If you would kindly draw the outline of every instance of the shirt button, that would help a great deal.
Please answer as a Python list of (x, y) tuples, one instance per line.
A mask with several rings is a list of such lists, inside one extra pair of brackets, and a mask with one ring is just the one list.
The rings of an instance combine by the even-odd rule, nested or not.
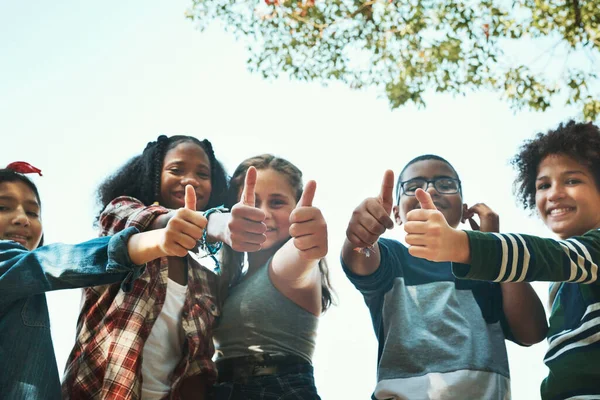
[(214, 311), (212, 312), (216, 311), (216, 306), (213, 304), (211, 304), (210, 307), (211, 311)]

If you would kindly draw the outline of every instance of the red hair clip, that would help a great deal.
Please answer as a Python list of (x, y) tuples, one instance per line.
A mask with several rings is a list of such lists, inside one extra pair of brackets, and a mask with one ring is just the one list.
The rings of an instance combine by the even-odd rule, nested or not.
[(36, 173), (42, 176), (41, 170), (37, 168), (26, 162), (18, 161), (17, 162), (13, 162), (7, 165), (5, 169), (10, 169), (18, 173), (25, 174), (32, 173)]

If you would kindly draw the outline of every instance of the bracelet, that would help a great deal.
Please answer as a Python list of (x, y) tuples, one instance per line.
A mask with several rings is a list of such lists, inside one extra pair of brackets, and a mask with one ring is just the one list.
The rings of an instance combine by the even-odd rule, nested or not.
[[(218, 275), (220, 272), (220, 264), (218, 260), (215, 256), (222, 247), (223, 243), (220, 241), (213, 243), (209, 243), (207, 240), (207, 230), (205, 227), (202, 237), (198, 242), (200, 247), (208, 254), (206, 255), (211, 257), (215, 263), (215, 271)], [(221, 206), (209, 209), (204, 212), (204, 216), (207, 220), (210, 215), (214, 213), (221, 213), (226, 212), (229, 210), (221, 205)]]

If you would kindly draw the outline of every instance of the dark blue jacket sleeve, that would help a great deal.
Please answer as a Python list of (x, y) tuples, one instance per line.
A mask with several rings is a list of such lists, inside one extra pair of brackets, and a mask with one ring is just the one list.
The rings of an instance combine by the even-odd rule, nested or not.
[(0, 304), (7, 304), (16, 300), (49, 291), (100, 285), (123, 281), (124, 289), (141, 274), (143, 266), (136, 266), (131, 262), (127, 249), (127, 242), (130, 236), (139, 232), (136, 228), (131, 227), (111, 237), (101, 237), (75, 245), (61, 244), (51, 244), (29, 251), (17, 243), (10, 241), (0, 241)]

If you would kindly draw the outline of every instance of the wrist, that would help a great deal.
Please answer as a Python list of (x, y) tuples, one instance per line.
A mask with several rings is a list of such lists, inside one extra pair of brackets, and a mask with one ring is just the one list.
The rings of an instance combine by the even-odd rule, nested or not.
[(469, 239), (467, 233), (461, 230), (456, 230), (455, 240), (453, 242), (453, 256), (451, 261), (464, 264), (470, 264), (471, 259), (470, 254), (470, 250)]
[(226, 239), (227, 235), (226, 234), (227, 224), (230, 218), (230, 214), (228, 213), (215, 212), (208, 215), (207, 219), (206, 234), (206, 240), (209, 242), (218, 242), (218, 241), (227, 243)]

